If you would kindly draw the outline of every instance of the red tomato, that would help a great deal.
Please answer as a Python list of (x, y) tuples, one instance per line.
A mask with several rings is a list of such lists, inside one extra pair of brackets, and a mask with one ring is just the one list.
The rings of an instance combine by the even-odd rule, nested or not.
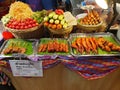
[(32, 24), (32, 27), (35, 27), (36, 25), (37, 24)]
[(19, 26), (14, 27), (17, 29), (19, 29)]
[(9, 28), (12, 28), (12, 25), (9, 25)]
[(21, 22), (21, 26), (25, 26), (25, 23), (23, 22)]
[(23, 27), (26, 29), (29, 27), (27, 26)]
[(28, 25), (29, 25), (30, 22), (26, 21), (25, 24)]
[(20, 29), (24, 29), (24, 27), (22, 26), (20, 26)]
[(9, 27), (9, 24), (6, 24), (7, 27)]
[(29, 24), (28, 27), (31, 28), (33, 26)]
[(34, 22), (32, 21), (30, 21), (29, 24), (34, 24)]

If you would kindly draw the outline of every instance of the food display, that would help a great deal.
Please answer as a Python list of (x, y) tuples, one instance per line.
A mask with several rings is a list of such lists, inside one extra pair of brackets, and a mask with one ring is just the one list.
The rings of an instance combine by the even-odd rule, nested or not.
[(108, 52), (115, 51), (120, 51), (120, 46), (117, 45), (107, 40), (102, 37), (100, 37), (97, 39), (98, 45), (99, 47), (104, 50)]
[(52, 29), (56, 29), (57, 30), (58, 29), (67, 28), (68, 25), (64, 18), (64, 14), (63, 16), (64, 11), (60, 9), (58, 9), (54, 11), (49, 13), (48, 16), (47, 15), (44, 19), (44, 26), (45, 26)]
[(64, 12), (64, 11), (60, 9), (56, 9), (56, 10), (49, 13), (44, 19), (44, 25), (49, 31), (52, 38), (54, 35), (61, 35), (61, 39), (63, 37), (68, 37), (68, 36), (71, 32), (73, 30), (73, 26), (76, 25), (77, 25), (77, 21), (75, 17), (70, 13), (72, 12)]
[(5, 55), (9, 55), (10, 56), (15, 53), (19, 53), (29, 55), (33, 54), (33, 46), (31, 41), (28, 41), (20, 39), (9, 39), (9, 40), (5, 42), (1, 48), (1, 54)]
[[(82, 17), (77, 17), (76, 15), (77, 19), (77, 26), (81, 31), (82, 33), (86, 33), (97, 32), (102, 31), (100, 29), (102, 28), (103, 22), (103, 21), (97, 11), (94, 10), (90, 11), (88, 14), (87, 12), (85, 16), (84, 13)], [(81, 15), (82, 15), (82, 14), (81, 13)], [(78, 16), (79, 16), (79, 15), (78, 14)]]
[(99, 15), (97, 11), (92, 10), (92, 11), (89, 12), (85, 17), (78, 19), (78, 22), (82, 25), (96, 25), (101, 23), (101, 20)]
[(50, 55), (55, 54), (59, 54), (64, 55), (65, 54), (69, 54), (69, 46), (67, 40), (63, 39), (53, 38), (55, 39), (42, 38), (40, 41), (40, 45), (39, 43), (38, 47), (37, 51), (38, 49), (38, 54), (40, 55), (47, 54), (49, 55), (52, 54)]
[(86, 56), (84, 55), (89, 56), (99, 56), (106, 55), (104, 56), (109, 55), (114, 55), (112, 56), (116, 55), (120, 55), (120, 43), (115, 39), (116, 38), (112, 36), (114, 35), (108, 34), (102, 34), (104, 35), (96, 34), (93, 35), (89, 34), (90, 35), (86, 34), (87, 35), (83, 34), (77, 35), (73, 34), (70, 38), (71, 50), (72, 54), (78, 56), (76, 55), (81, 56)]
[(0, 20), (2, 21), (4, 26), (7, 28), (13, 29), (16, 30), (26, 30), (31, 28), (38, 27), (41, 22), (43, 21), (43, 18), (46, 13), (46, 12), (45, 10), (41, 11), (33, 12), (31, 8), (30, 9), (29, 5), (19, 1), (18, 1), (14, 2), (14, 3), (10, 5), (9, 13), (7, 15), (3, 16), (4, 17)]
[(80, 54), (85, 54), (83, 53), (88, 54), (93, 53), (97, 54), (98, 52), (97, 48), (98, 50), (98, 46), (97, 39), (94, 37), (78, 37), (78, 39), (77, 37), (73, 43), (72, 41), (71, 47), (76, 49)]

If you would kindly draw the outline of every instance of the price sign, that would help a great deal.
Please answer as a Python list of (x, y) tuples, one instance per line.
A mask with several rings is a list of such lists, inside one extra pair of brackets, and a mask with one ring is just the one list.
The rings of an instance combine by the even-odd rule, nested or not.
[(13, 75), (14, 76), (25, 76), (32, 77), (30, 76), (36, 77), (40, 77), (38, 76), (42, 77), (43, 75), (42, 61), (35, 62), (27, 60), (9, 60)]

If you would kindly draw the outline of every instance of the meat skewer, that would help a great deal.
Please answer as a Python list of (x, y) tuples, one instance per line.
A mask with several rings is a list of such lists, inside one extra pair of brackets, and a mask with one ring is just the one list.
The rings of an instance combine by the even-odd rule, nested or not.
[(96, 46), (96, 45), (93, 41), (92, 37), (90, 37), (90, 41), (94, 52), (97, 53), (98, 53)]
[(76, 43), (78, 47), (77, 49), (82, 55), (84, 51), (84, 47), (82, 45), (82, 39), (81, 38), (77, 38)]
[(87, 46), (85, 37), (81, 38), (82, 40), (82, 44), (87, 53), (89, 53), (88, 49), (89, 50), (88, 48), (90, 47)]

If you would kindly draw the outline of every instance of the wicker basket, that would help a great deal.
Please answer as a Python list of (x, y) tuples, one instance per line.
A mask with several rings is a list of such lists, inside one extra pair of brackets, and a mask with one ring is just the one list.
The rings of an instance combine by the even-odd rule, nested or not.
[(102, 22), (96, 25), (83, 25), (79, 23), (78, 22), (77, 26), (81, 31), (82, 33), (86, 33), (97, 32), (101, 27), (103, 23), (104, 22), (100, 21)]
[(57, 29), (59, 30), (55, 29), (56, 30), (49, 28), (48, 28), (51, 33), (54, 34), (61, 34), (59, 35), (64, 34), (62, 35), (67, 34), (68, 34), (72, 31), (73, 27), (74, 26), (69, 26), (68, 28), (62, 29)]
[(42, 37), (43, 33), (43, 26), (41, 23), (40, 25), (29, 29), (19, 30), (15, 29), (11, 29), (7, 27), (4, 28), (11, 32), (14, 36), (15, 38), (28, 39), (37, 39)]

